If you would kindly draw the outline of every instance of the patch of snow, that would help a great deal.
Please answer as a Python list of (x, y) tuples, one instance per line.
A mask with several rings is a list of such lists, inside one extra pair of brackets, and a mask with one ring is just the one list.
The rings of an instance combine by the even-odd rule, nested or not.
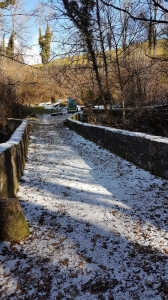
[(21, 125), (16, 129), (10, 138), (7, 142), (3, 143), (0, 144), (0, 153), (3, 152), (12, 146), (18, 144), (21, 140), (24, 132), (27, 125), (27, 120), (23, 120), (25, 121), (22, 121)]
[[(125, 130), (114, 128), (107, 127), (103, 126), (99, 126), (91, 124), (86, 123), (82, 123), (83, 126), (96, 127), (100, 128), (104, 128), (105, 130), (117, 133), (128, 136), (131, 136), (142, 137), (146, 139), (148, 139), (152, 141), (155, 141), (168, 144), (168, 138), (160, 136), (149, 135), (149, 134), (138, 132), (133, 132), (126, 130)], [(69, 118), (72, 122), (81, 124), (81, 122), (73, 119)]]
[(137, 167), (78, 135), (74, 132), (63, 126), (66, 115), (55, 118), (45, 115), (32, 123), (31, 138), (27, 162), (18, 194), (22, 207), (30, 228), (31, 233), (29, 237), (19, 243), (0, 243), (1, 262), (0, 266), (1, 284), (0, 295), (2, 299), (42, 299), (53, 300), (57, 299), (94, 300), (100, 299), (129, 300), (139, 299), (158, 300), (167, 299), (168, 273), (168, 220), (167, 216), (168, 200), (168, 181), (157, 177)]

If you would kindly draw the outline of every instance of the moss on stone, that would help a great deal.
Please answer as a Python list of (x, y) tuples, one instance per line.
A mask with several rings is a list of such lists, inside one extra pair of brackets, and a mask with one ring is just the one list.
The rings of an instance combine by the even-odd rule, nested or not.
[(6, 199), (0, 200), (0, 239), (4, 241), (13, 241), (17, 242), (21, 240), (29, 235), (29, 228), (27, 224), (20, 204), (18, 199), (13, 198), (11, 199)]

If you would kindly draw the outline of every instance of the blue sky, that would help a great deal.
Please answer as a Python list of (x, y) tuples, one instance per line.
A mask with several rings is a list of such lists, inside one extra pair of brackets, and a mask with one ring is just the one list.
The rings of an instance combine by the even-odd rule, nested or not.
[[(34, 53), (34, 57), (37, 62), (37, 63), (42, 61), (39, 55), (40, 50), (39, 48), (38, 41), (39, 31), (39, 27), (43, 28), (42, 29), (42, 32), (44, 32), (46, 24), (44, 24), (44, 22), (36, 19), (32, 17), (32, 18), (29, 22), (29, 30), (31, 33), (31, 37), (29, 41), (28, 42), (31, 47), (31, 51), (28, 51), (28, 53)], [(37, 6), (39, 3), (40, 5), (40, 1), (34, 0), (36, 1), (30, 0), (23, 0), (25, 5), (25, 10), (27, 13), (31, 13)], [(44, 15), (46, 12), (46, 10), (44, 10)], [(31, 60), (31, 59), (32, 58), (28, 59)]]
[[(29, 30), (31, 34), (31, 38), (30, 39), (29, 44), (31, 48), (31, 49), (28, 50), (26, 54), (28, 54), (27, 55), (26, 59), (25, 59), (27, 63), (37, 63), (41, 62), (41, 59), (39, 55), (38, 37), (38, 27), (36, 23), (35, 22), (34, 18), (32, 18), (29, 23)], [(25, 8), (26, 12), (31, 12), (36, 6), (39, 2), (40, 1), (32, 0), (24, 0)]]
[[(25, 6), (26, 13), (27, 12), (31, 12), (33, 9), (34, 11), (34, 9), (39, 2), (40, 1), (28, 0), (24, 0)], [(38, 31), (37, 24), (36, 26), (34, 19), (33, 21), (33, 17), (31, 23), (31, 27), (30, 29), (32, 33), (33, 35), (33, 33), (37, 33)]]
[[(14, 24), (17, 24), (18, 34), (16, 35), (15, 42), (15, 51), (23, 54), (25, 62), (29, 64), (41, 63), (41, 59), (39, 53), (40, 52), (38, 44), (38, 25), (33, 17), (27, 22), (22, 15), (18, 18), (17, 12), (22, 14), (23, 13), (31, 13), (35, 7), (39, 2), (40, 1), (34, 0), (21, 0), (21, 4), (25, 5), (23, 7), (19, 5), (19, 0), (16, 6), (11, 7), (16, 14), (17, 22)], [(3, 23), (8, 25), (6, 30), (5, 26), (2, 26), (2, 29), (0, 33), (0, 42), (1, 42), (5, 33), (5, 42), (7, 46), (7, 44), (10, 36), (13, 29), (11, 19), (12, 21), (10, 14), (10, 9), (6, 10), (1, 10), (0, 8), (0, 13), (2, 12), (4, 19), (6, 23)], [(26, 34), (24, 37), (24, 29)]]
[[(32, 52), (35, 51), (35, 54), (36, 58), (34, 59), (38, 59), (39, 57), (40, 61), (41, 61), (40, 57), (37, 55), (37, 51), (39, 53), (40, 51), (38, 43), (39, 31), (39, 26), (42, 30), (42, 33), (44, 33), (46, 28), (46, 23), (44, 20), (45, 16), (50, 12), (50, 9), (45, 8), (40, 14), (41, 20), (37, 18), (36, 19), (32, 17), (32, 18), (29, 23), (29, 30), (31, 33), (31, 37), (29, 41), (28, 42), (32, 49), (31, 53)], [(31, 0), (23, 0), (25, 4), (25, 10), (27, 13), (31, 13), (36, 7), (37, 9), (37, 5), (40, 4), (40, 1), (36, 0), (35, 1)], [(51, 59), (55, 58), (56, 53), (60, 51), (60, 46), (55, 42), (53, 43), (51, 43)], [(53, 40), (58, 41), (59, 31), (59, 25), (57, 24), (56, 30), (53, 35)], [(51, 25), (51, 30), (53, 30), (52, 23), (53, 22), (49, 22), (50, 27)], [(55, 34), (56, 36), (55, 38), (54, 36)]]
[(32, 0), (26, 0), (24, 1), (27, 8), (29, 9), (33, 9), (34, 7), (39, 1), (34, 0), (36, 1)]

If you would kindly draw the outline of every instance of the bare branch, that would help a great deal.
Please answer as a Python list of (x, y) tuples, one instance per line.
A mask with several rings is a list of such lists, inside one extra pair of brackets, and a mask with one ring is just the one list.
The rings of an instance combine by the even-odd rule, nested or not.
[[(103, 4), (109, 7), (111, 7), (115, 9), (116, 10), (121, 11), (129, 15), (129, 17), (133, 19), (134, 21), (136, 20), (150, 22), (161, 24), (168, 24), (168, 20), (162, 20), (153, 18), (149, 18), (145, 17), (142, 13), (140, 16), (136, 16), (131, 13), (127, 10), (114, 5), (115, 4), (111, 4), (103, 0), (100, 0)], [(168, 10), (161, 6), (158, 7), (162, 8), (165, 13), (168, 11)], [(155, 2), (157, 1), (152, 0)]]

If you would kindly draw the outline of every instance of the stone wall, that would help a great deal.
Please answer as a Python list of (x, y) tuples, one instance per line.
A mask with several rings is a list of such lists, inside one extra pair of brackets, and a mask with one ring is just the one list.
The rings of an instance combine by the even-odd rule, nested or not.
[(29, 136), (29, 131), (28, 124), (27, 120), (24, 120), (15, 131), (11, 137), (8, 142), (0, 144), (0, 199), (4, 199), (11, 198), (15, 196), (17, 192), (19, 183), (19, 179), (21, 176), (23, 172), (26, 160), (27, 152), (28, 152)]
[(149, 171), (154, 174), (168, 179), (168, 138), (165, 138), (157, 136), (148, 135), (144, 133), (132, 132), (117, 129), (101, 126), (97, 126), (85, 123), (78, 121), (80, 117), (77, 113), (71, 117), (67, 119), (66, 123), (68, 127), (80, 134), (84, 137), (94, 142), (115, 154), (120, 156), (125, 159), (144, 169)]

